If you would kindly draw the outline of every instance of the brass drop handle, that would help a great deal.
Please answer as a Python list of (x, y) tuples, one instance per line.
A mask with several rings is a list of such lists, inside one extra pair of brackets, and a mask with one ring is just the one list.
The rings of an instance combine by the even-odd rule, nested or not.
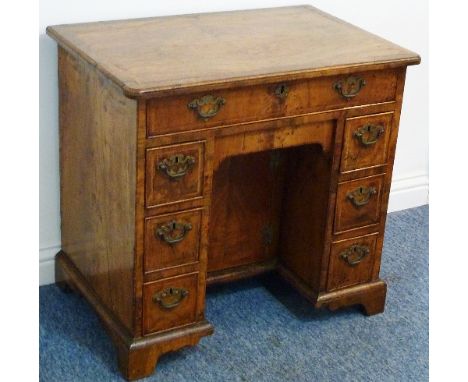
[(173, 245), (181, 242), (192, 228), (191, 224), (187, 222), (173, 220), (163, 224), (158, 227), (155, 231), (155, 235), (160, 239), (170, 245)]
[(193, 168), (196, 161), (194, 156), (189, 155), (179, 154), (175, 154), (158, 162), (158, 170), (162, 172), (166, 175), (172, 180), (178, 180), (184, 176)]
[(369, 247), (362, 245), (354, 244), (349, 247), (343, 252), (339, 255), (342, 260), (346, 262), (349, 266), (353, 267), (357, 265), (367, 257), (370, 253)]
[(353, 133), (353, 136), (364, 146), (370, 146), (376, 143), (380, 137), (384, 134), (385, 129), (383, 125), (378, 125), (366, 124)]
[(343, 97), (348, 100), (356, 96), (362, 89), (366, 84), (365, 80), (357, 76), (350, 76), (345, 79), (337, 81), (332, 87)]
[(369, 203), (371, 196), (377, 193), (377, 189), (374, 187), (359, 187), (354, 190), (347, 193), (347, 198), (352, 202), (355, 207), (360, 207), (365, 205)]
[(167, 309), (171, 309), (177, 307), (189, 294), (188, 290), (184, 288), (169, 287), (153, 295), (153, 302), (159, 304), (162, 308)]
[(226, 101), (223, 97), (219, 97), (211, 95), (206, 95), (202, 97), (195, 99), (188, 103), (188, 108), (193, 110), (197, 112), (198, 116), (204, 120), (208, 120), (210, 118), (215, 116), (219, 111), (222, 106), (225, 105)]

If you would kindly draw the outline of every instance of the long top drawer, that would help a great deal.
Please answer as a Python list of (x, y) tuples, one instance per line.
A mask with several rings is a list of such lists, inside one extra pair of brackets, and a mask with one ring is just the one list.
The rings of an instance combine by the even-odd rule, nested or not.
[(333, 76), (304, 80), (281, 82), (272, 84), (238, 88), (176, 96), (150, 99), (147, 104), (147, 136), (151, 137), (159, 135), (260, 120), (304, 114), (308, 113), (390, 101), (395, 100), (396, 94), (397, 72), (392, 70), (356, 73), (348, 75)]

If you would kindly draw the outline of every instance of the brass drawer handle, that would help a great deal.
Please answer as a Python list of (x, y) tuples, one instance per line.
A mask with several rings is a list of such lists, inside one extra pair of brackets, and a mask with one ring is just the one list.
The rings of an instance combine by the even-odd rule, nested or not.
[(189, 293), (187, 289), (181, 288), (169, 287), (153, 295), (153, 302), (159, 304), (162, 308), (167, 309), (171, 309), (176, 307), (187, 297)]
[(162, 159), (158, 164), (158, 169), (162, 172), (166, 174), (169, 178), (173, 180), (177, 180), (181, 178), (187, 174), (193, 167), (196, 161), (194, 156), (187, 155), (181, 154), (177, 154), (171, 156), (167, 158)]
[(350, 76), (345, 79), (337, 82), (332, 87), (343, 97), (348, 100), (356, 96), (366, 84), (365, 80), (359, 77), (355, 76)]
[(289, 88), (287, 85), (283, 84), (279, 84), (276, 88), (275, 91), (275, 95), (282, 100), (286, 99), (286, 96), (287, 98), (289, 92)]
[(375, 187), (359, 187), (354, 190), (347, 193), (347, 198), (352, 202), (355, 207), (360, 207), (366, 205), (370, 200), (371, 196), (377, 193), (377, 191)]
[(367, 257), (370, 253), (369, 247), (362, 245), (354, 244), (348, 248), (343, 252), (339, 255), (341, 259), (347, 263), (348, 265), (353, 267), (359, 264), (363, 259)]
[(366, 124), (353, 133), (353, 136), (364, 146), (369, 146), (375, 144), (385, 131), (384, 126), (378, 125)]
[(188, 108), (195, 110), (200, 118), (207, 120), (212, 117), (216, 115), (220, 109), (226, 102), (225, 98), (220, 97), (216, 97), (212, 95), (206, 95), (201, 98), (195, 99), (188, 103)]
[(179, 221), (173, 220), (158, 227), (155, 231), (155, 235), (168, 244), (171, 245), (181, 242), (192, 228), (192, 226), (190, 223)]

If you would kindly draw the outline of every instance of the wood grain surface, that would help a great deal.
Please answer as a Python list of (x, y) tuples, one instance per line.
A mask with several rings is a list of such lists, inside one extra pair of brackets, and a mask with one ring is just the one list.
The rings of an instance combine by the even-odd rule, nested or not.
[[(328, 282), (328, 291), (351, 286), (357, 284), (371, 281), (373, 265), (376, 257), (375, 250), (375, 245), (378, 234), (374, 234), (361, 237), (349, 239), (333, 243), (330, 256), (330, 260)], [(359, 245), (367, 247), (369, 250), (369, 254), (360, 262), (356, 265), (352, 266), (341, 258), (341, 254), (353, 245)]]
[(60, 115), (61, 230), (62, 248), (73, 261), (108, 308), (112, 310), (127, 328), (132, 330), (134, 298), (133, 277), (135, 234), (136, 140), (136, 102), (124, 96), (120, 88), (83, 60), (78, 60), (63, 49), (59, 49)]
[[(171, 133), (181, 132), (193, 129), (199, 129), (222, 125), (229, 125), (238, 123), (305, 114), (313, 112), (352, 107), (359, 105), (388, 102), (395, 100), (396, 94), (396, 74), (394, 70), (356, 72), (352, 75), (364, 79), (367, 83), (355, 97), (347, 99), (334, 89), (335, 84), (346, 79), (349, 75), (327, 76), (313, 79), (292, 81), (286, 78), (281, 82), (271, 84), (220, 90), (203, 93), (197, 93), (170, 97), (154, 98), (147, 101), (147, 109), (148, 137)], [(208, 119), (201, 119), (195, 111), (186, 107), (192, 100), (200, 98), (207, 94), (222, 98), (226, 101), (215, 116)], [(287, 87), (287, 96), (281, 98), (276, 95), (276, 89), (280, 86)]]
[(348, 72), (352, 68), (366, 69), (373, 66), (377, 68), (401, 66), (418, 63), (421, 58), (416, 54), (310, 6), (297, 6), (243, 11), (198, 14), (54, 26), (47, 29), (48, 34), (62, 45), (85, 58), (122, 86), (127, 94), (135, 96), (165, 90), (188, 88), (195, 86), (227, 83), (230, 88), (233, 81), (240, 80), (245, 83), (253, 79), (264, 83), (267, 78), (274, 80), (285, 74), (295, 75), (299, 77)]
[[(198, 262), (201, 230), (201, 226), (202, 210), (194, 210), (190, 211), (184, 211), (179, 213), (162, 215), (162, 216), (148, 218), (145, 222), (145, 249), (144, 260), (146, 273), (163, 268), (174, 266), (184, 265), (190, 263)], [(190, 224), (190, 229), (184, 236), (180, 242), (173, 244), (166, 242), (158, 236), (157, 231), (159, 227), (172, 223), (170, 222), (185, 223)]]
[[(366, 227), (372, 225), (377, 225), (380, 220), (381, 202), (383, 190), (383, 175), (358, 179), (338, 184), (338, 186), (335, 215), (335, 222), (334, 227), (335, 233), (361, 227)], [(356, 206), (350, 198), (349, 194), (360, 189), (371, 189), (375, 189), (375, 194), (368, 194), (368, 199), (366, 204)]]

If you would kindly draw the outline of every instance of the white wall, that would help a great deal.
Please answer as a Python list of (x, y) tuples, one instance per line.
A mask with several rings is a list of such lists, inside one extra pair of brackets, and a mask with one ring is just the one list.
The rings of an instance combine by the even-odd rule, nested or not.
[(40, 0), (39, 38), (40, 62), (40, 246), (39, 254), (40, 264), (40, 284), (53, 283), (53, 257), (60, 248), (58, 131), (57, 56), (55, 42), (45, 35), (45, 28), (49, 25), (104, 20), (120, 19), (189, 13), (193, 13), (279, 6), (309, 3), (323, 10), (421, 54), (422, 64), (408, 69), (404, 103), (400, 124), (400, 130), (389, 209), (393, 211), (426, 204), (428, 195), (428, 12), (427, 0), (395, 0), (388, 2), (369, 0), (324, 0), (310, 1), (241, 0), (207, 1), (180, 0), (169, 2), (149, 0), (118, 1), (114, 0), (86, 0), (74, 1), (52, 0)]

